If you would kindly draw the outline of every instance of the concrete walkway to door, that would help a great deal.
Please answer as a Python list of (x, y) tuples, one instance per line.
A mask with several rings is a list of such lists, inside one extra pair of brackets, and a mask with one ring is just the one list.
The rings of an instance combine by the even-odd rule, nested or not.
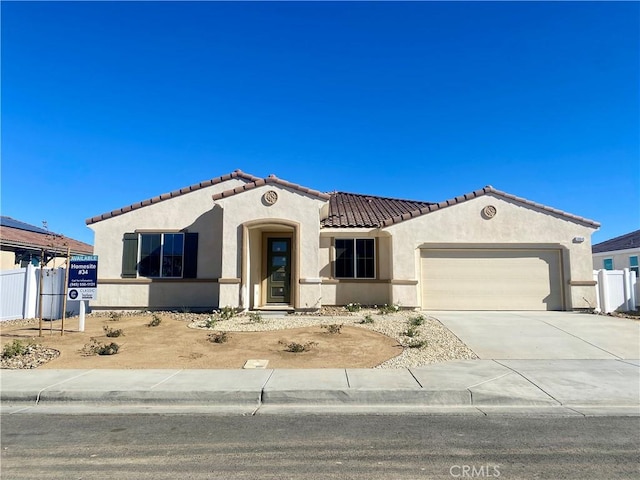
[(482, 359), (499, 359), (516, 360), (539, 359), (640, 359), (640, 322), (629, 319), (590, 314), (567, 312), (444, 311), (428, 311), (424, 313), (438, 319)]

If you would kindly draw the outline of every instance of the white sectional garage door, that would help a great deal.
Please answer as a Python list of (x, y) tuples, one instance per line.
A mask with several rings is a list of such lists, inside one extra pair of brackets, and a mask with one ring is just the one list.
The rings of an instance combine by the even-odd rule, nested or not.
[(563, 303), (560, 250), (488, 249), (422, 249), (421, 254), (421, 268), (422, 308), (430, 310), (563, 310)]

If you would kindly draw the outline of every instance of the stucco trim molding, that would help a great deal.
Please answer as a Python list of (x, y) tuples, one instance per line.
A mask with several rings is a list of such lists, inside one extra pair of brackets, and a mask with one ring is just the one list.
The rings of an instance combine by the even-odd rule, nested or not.
[(395, 279), (390, 282), (393, 285), (418, 285), (419, 281), (417, 280), (409, 280)]
[(597, 281), (591, 280), (571, 280), (568, 282), (570, 286), (593, 286), (597, 285)]
[(300, 278), (299, 281), (300, 284), (322, 284), (323, 282), (324, 281), (320, 278)]
[(155, 283), (176, 283), (180, 284), (185, 283), (218, 283), (218, 278), (212, 278), (208, 279), (202, 278), (147, 278), (123, 279), (101, 279), (99, 278), (97, 282), (99, 284), (105, 285), (109, 284), (132, 285), (136, 284), (141, 285)]
[(219, 284), (239, 284), (241, 283), (241, 279), (239, 278), (219, 278), (218, 281)]

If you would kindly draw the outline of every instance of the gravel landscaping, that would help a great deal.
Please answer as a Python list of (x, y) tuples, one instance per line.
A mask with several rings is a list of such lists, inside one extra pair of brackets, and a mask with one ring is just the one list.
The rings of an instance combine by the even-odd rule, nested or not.
[[(213, 324), (209, 321), (214, 315), (183, 312), (156, 312), (171, 321), (178, 321), (190, 329), (220, 332), (255, 332), (292, 331), (296, 329), (334, 325), (364, 329), (382, 334), (396, 341), (404, 347), (399, 354), (372, 367), (375, 368), (395, 368), (416, 367), (458, 359), (474, 359), (479, 358), (449, 330), (435, 318), (413, 311), (401, 311), (382, 314), (376, 309), (365, 309), (352, 313), (341, 307), (330, 307), (313, 314), (301, 314), (275, 315), (262, 311), (259, 316), (244, 314), (236, 315), (227, 320), (217, 319)], [(31, 337), (24, 342), (27, 348), (26, 354), (1, 359), (1, 369), (25, 369), (36, 368), (58, 357), (61, 353), (50, 345), (40, 345), (38, 337)], [(96, 322), (115, 326), (119, 325), (117, 321), (112, 323), (112, 312), (95, 312), (87, 316), (87, 326)], [(38, 324), (38, 319), (7, 321), (1, 324), (4, 332), (15, 327), (23, 327), (34, 331)], [(117, 315), (122, 318), (138, 318), (145, 315), (150, 316), (151, 312), (122, 312)], [(48, 334), (49, 321), (44, 323), (44, 332), (50, 339), (45, 344), (57, 339)], [(70, 325), (77, 320), (70, 318)], [(364, 323), (366, 317), (370, 322)], [(125, 341), (131, 337), (125, 337)]]
[[(410, 311), (402, 311), (384, 315), (378, 314), (378, 310), (364, 310), (350, 314), (343, 309), (324, 309), (321, 316), (298, 314), (274, 317), (264, 314), (261, 322), (252, 321), (247, 315), (236, 316), (228, 320), (217, 321), (209, 330), (233, 332), (252, 332), (267, 331), (323, 325), (339, 324), (364, 328), (383, 334), (396, 340), (405, 347), (401, 354), (380, 364), (374, 368), (396, 368), (415, 367), (457, 359), (478, 359), (477, 355), (472, 351), (448, 329), (434, 317)], [(404, 334), (408, 328), (410, 320), (419, 316), (424, 317), (424, 323), (416, 327), (417, 334), (413, 339), (426, 341), (426, 346), (419, 348), (409, 348), (412, 339)], [(175, 314), (185, 321), (191, 321), (189, 328), (207, 329), (206, 322), (210, 315), (201, 315), (195, 320), (192, 314)], [(361, 323), (366, 314), (373, 318), (373, 323)]]

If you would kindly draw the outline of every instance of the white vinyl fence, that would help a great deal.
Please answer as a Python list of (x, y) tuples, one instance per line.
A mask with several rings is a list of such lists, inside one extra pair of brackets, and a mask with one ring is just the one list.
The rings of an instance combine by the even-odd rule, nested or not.
[(623, 312), (636, 310), (638, 306), (639, 295), (638, 288), (639, 287), (635, 273), (626, 268), (623, 270), (595, 270), (593, 273), (594, 279), (597, 283), (596, 288), (597, 310), (607, 314), (617, 310)]
[[(65, 274), (65, 268), (43, 269), (29, 265), (29, 267), (12, 270), (0, 271), (0, 321), (38, 317), (39, 313), (40, 287), (40, 275), (43, 271), (42, 294), (42, 307), (43, 318), (53, 320), (62, 318)], [(79, 313), (79, 301), (68, 301), (66, 309), (70, 316)]]

